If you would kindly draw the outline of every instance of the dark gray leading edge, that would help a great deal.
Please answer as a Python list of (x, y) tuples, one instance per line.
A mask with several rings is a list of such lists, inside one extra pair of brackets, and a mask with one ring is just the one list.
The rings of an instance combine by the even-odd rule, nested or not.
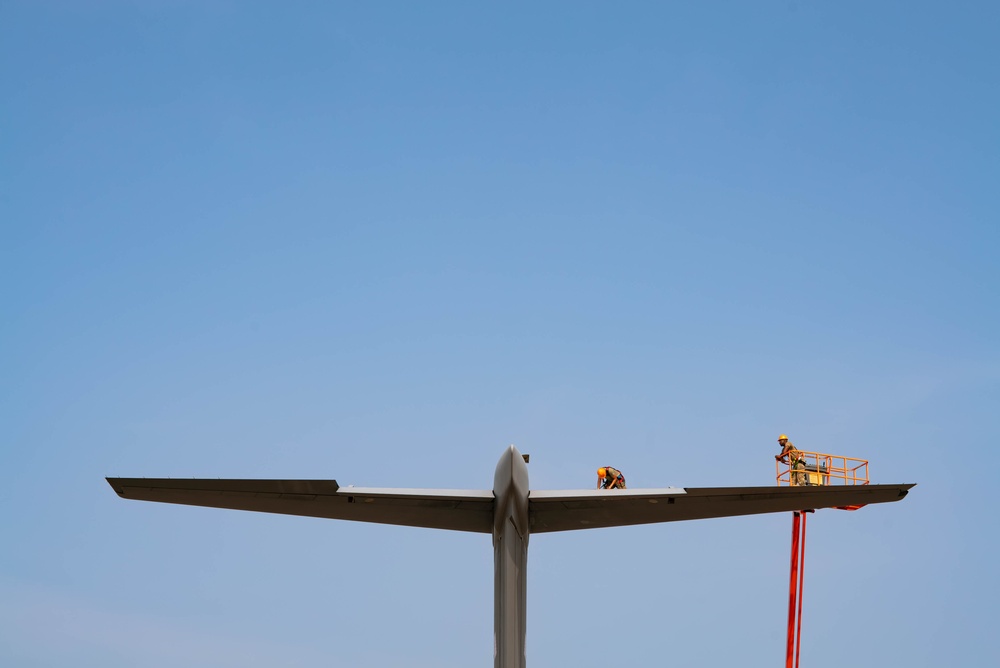
[(527, 464), (513, 444), (504, 453), (497, 464), (492, 491), (338, 487), (336, 480), (250, 480), (106, 478), (121, 498), (212, 507), (484, 533), (492, 533), (495, 562), (495, 668), (525, 668), (526, 562), (529, 534), (550, 532), (871, 504), (897, 501), (904, 498), (913, 484), (813, 487), (668, 488), (656, 489), (529, 491)]

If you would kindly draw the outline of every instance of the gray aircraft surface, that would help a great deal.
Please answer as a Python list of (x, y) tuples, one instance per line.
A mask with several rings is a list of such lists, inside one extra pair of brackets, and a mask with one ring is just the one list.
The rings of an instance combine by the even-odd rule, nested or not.
[(525, 668), (527, 546), (530, 534), (573, 530), (860, 505), (897, 501), (905, 497), (912, 484), (795, 487), (686, 488), (530, 491), (525, 457), (512, 444), (502, 455), (496, 467), (492, 491), (340, 487), (335, 480), (265, 480), (106, 478), (121, 498), (253, 511), (485, 533), (493, 535), (495, 599), (494, 606), (494, 668)]

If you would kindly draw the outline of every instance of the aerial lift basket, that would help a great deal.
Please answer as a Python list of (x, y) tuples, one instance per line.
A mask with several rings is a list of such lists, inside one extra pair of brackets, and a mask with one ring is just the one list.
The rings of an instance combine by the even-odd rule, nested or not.
[[(805, 475), (807, 485), (865, 485), (869, 484), (868, 460), (854, 458), (824, 453), (800, 451), (804, 465), (802, 469)], [(778, 485), (793, 485), (795, 481), (790, 465), (776, 460), (776, 479)]]
[[(867, 460), (816, 452), (800, 451), (803, 466), (800, 470), (804, 473), (806, 485), (869, 485), (869, 469)], [(794, 472), (788, 464), (776, 460), (776, 479), (779, 486), (796, 484)], [(842, 510), (856, 510), (863, 506), (842, 506)]]

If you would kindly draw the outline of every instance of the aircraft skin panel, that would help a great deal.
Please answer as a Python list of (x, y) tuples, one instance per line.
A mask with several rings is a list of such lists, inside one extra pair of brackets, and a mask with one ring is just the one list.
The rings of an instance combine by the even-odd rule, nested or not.
[(905, 497), (912, 484), (895, 485), (705, 488), (689, 488), (681, 490), (607, 490), (531, 491), (529, 495), (529, 513), (531, 533), (539, 533), (724, 517), (893, 502)]
[(669, 487), (665, 488), (638, 488), (619, 490), (592, 489), (574, 490), (530, 490), (529, 499), (542, 501), (551, 500), (565, 501), (570, 499), (583, 500), (607, 498), (611, 495), (615, 497), (644, 498), (658, 498), (666, 496), (687, 494), (684, 488)]
[(126, 478), (106, 478), (119, 497), (128, 499), (322, 518), (485, 533), (493, 532), (494, 514), (493, 491), (400, 489), (340, 487), (335, 480), (248, 480), (226, 479)]

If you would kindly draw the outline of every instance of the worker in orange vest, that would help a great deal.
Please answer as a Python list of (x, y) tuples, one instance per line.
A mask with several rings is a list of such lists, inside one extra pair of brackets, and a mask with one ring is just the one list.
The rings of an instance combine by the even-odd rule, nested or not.
[(626, 485), (624, 477), (621, 471), (609, 466), (601, 467), (597, 470), (598, 478), (598, 489), (626, 489)]

